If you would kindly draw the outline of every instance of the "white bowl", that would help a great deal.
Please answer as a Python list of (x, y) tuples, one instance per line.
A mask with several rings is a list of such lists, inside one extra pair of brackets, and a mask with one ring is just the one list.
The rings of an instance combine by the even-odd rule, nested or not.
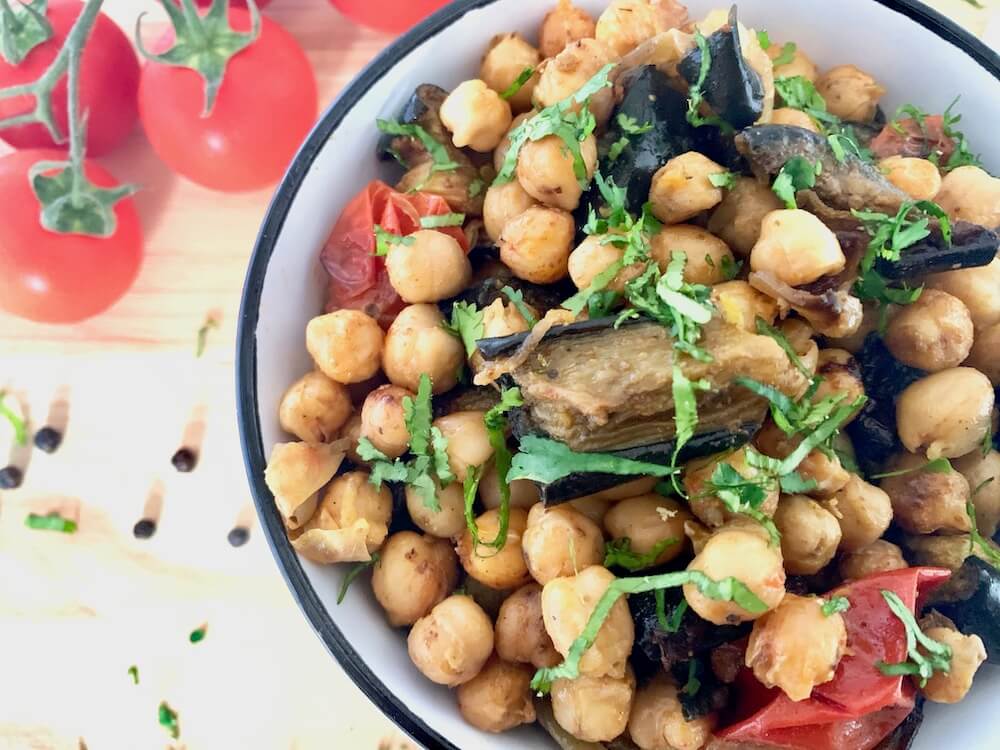
[[(284, 577), (310, 623), (344, 669), (377, 706), (420, 743), (433, 748), (519, 748), (555, 746), (538, 728), (527, 727), (501, 735), (482, 734), (461, 720), (453, 693), (427, 682), (410, 663), (402, 631), (390, 629), (367, 584), (352, 586), (342, 606), (335, 605), (344, 568), (317, 565), (298, 558), (290, 545), (262, 475), (272, 443), (287, 440), (277, 422), (277, 405), (284, 390), (312, 366), (304, 346), (305, 323), (322, 309), (325, 280), (317, 256), (344, 204), (373, 177), (391, 178), (375, 157), (376, 117), (393, 117), (418, 83), (430, 82), (449, 88), (477, 74), (480, 57), (493, 33), (518, 30), (533, 39), (542, 17), (556, 0), (458, 0), (420, 24), (384, 51), (343, 92), (308, 137), (278, 189), (266, 217), (248, 270), (239, 325), (237, 376), (240, 427), (248, 475), (262, 525)], [(768, 29), (776, 40), (797, 42), (823, 68), (853, 62), (873, 74), (889, 91), (882, 105), (890, 115), (900, 103), (913, 102), (932, 112), (940, 112), (960, 93), (961, 128), (995, 173), (1000, 167), (1000, 141), (995, 130), (1000, 122), (1000, 57), (955, 25), (919, 3), (908, 0), (744, 0), (739, 3), (740, 19), (750, 27)], [(1000, 729), (1000, 669), (982, 669), (972, 695), (957, 707), (928, 706), (927, 718), (913, 748), (921, 750), (996, 748)], [(698, 18), (720, 4), (691, 0), (691, 17)], [(574, 0), (597, 16), (608, 0)]]

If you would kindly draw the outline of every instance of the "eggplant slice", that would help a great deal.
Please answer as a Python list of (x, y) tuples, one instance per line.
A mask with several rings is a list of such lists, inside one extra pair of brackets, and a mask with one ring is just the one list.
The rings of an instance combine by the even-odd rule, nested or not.
[(951, 243), (946, 244), (939, 230), (935, 228), (929, 236), (904, 250), (898, 261), (877, 260), (875, 268), (885, 278), (891, 280), (915, 280), (927, 274), (988, 265), (996, 255), (1000, 242), (1000, 236), (995, 232), (975, 224), (961, 221), (953, 223)]
[(950, 602), (935, 602), (934, 607), (954, 622), (958, 629), (965, 634), (976, 634), (982, 639), (987, 653), (987, 663), (1000, 664), (1000, 572), (990, 564), (976, 557), (968, 557), (949, 582)]

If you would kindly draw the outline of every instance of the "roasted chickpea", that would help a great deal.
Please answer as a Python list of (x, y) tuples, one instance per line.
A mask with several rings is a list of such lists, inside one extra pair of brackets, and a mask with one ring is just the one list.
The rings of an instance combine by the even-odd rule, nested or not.
[(529, 325), (517, 307), (512, 304), (505, 304), (502, 298), (498, 298), (482, 310), (483, 330), (483, 338), (501, 337), (529, 330)]
[[(583, 38), (568, 45), (555, 56), (542, 63), (538, 82), (533, 93), (533, 103), (540, 109), (566, 99), (574, 94), (597, 74), (614, 57), (604, 44), (592, 38)], [(610, 116), (614, 103), (613, 89), (605, 88), (590, 96), (589, 107), (599, 125), (605, 123)]]
[(939, 192), (942, 182), (938, 166), (926, 159), (895, 155), (880, 160), (878, 165), (888, 181), (910, 196), (915, 200), (932, 200)]
[(593, 495), (587, 497), (574, 499), (565, 504), (589, 518), (601, 527), (605, 517), (612, 504), (611, 501)]
[(841, 336), (834, 336), (826, 335), (825, 339), (829, 345), (854, 353), (860, 352), (868, 335), (879, 329), (880, 317), (878, 305), (870, 301), (864, 303), (862, 307), (862, 319), (857, 328)]
[[(578, 289), (586, 289), (596, 277), (612, 265), (621, 261), (625, 251), (624, 247), (607, 242), (609, 235), (590, 235), (571, 253), (568, 262), (568, 271), (571, 279)], [(625, 283), (641, 274), (644, 269), (643, 263), (636, 263), (620, 270), (605, 288), (620, 293), (624, 291)]]
[(433, 393), (438, 394), (451, 389), (457, 382), (457, 371), (465, 359), (465, 351), (460, 340), (448, 333), (442, 326), (444, 318), (437, 306), (429, 304), (418, 304), (405, 307), (398, 315), (390, 326), (385, 338), (385, 346), (382, 356), (382, 365), (390, 381), (394, 384), (414, 392), (418, 389), (421, 375), (426, 373), (432, 381)]
[(807, 284), (827, 275), (838, 273), (845, 267), (846, 260), (836, 236), (817, 216), (802, 209), (780, 209), (769, 213), (764, 217), (759, 238), (751, 251), (750, 264), (752, 270), (771, 273), (781, 281), (792, 286)]
[(373, 569), (372, 588), (376, 599), (386, 612), (390, 624), (396, 627), (410, 625), (428, 613), (454, 589), (458, 578), (457, 560), (449, 542), (409, 531), (401, 531), (389, 537), (380, 551), (380, 559)]
[[(785, 570), (783, 566), (781, 548), (771, 544), (768, 532), (754, 522), (733, 521), (715, 531), (688, 566), (688, 570), (700, 571), (713, 580), (735, 577), (742, 581), (770, 610), (778, 605), (785, 593)], [(735, 602), (716, 600), (702, 594), (694, 584), (686, 584), (683, 588), (685, 599), (697, 615), (718, 625), (733, 624), (757, 619), (762, 613), (749, 612)]]
[(778, 316), (778, 306), (774, 299), (753, 288), (747, 281), (733, 280), (712, 286), (711, 299), (719, 311), (723, 321), (749, 332), (756, 332), (756, 320), (759, 316), (768, 323), (773, 324)]
[(745, 256), (749, 255), (759, 238), (764, 217), (772, 211), (780, 209), (783, 205), (767, 184), (763, 184), (751, 177), (740, 177), (734, 187), (726, 192), (720, 204), (712, 213), (707, 226), (709, 232), (725, 241), (735, 253)]
[(941, 182), (941, 187), (934, 199), (954, 220), (963, 220), (993, 229), (1000, 226), (1000, 179), (991, 175), (980, 167), (968, 165), (959, 167), (949, 172)]
[(925, 535), (915, 535), (909, 534), (904, 537), (904, 545), (907, 549), (909, 562), (917, 566), (932, 566), (946, 568), (952, 571), (957, 571), (962, 565), (972, 550), (972, 554), (977, 555), (979, 551), (979, 547), (973, 547), (969, 534), (939, 535), (935, 534)]
[(917, 381), (906, 388), (897, 399), (896, 412), (898, 434), (903, 445), (911, 452), (925, 452), (929, 460), (941, 457), (955, 458), (976, 450), (990, 428), (995, 397), (992, 385), (987, 377), (977, 370), (967, 367), (956, 367), (934, 373)]
[[(751, 480), (757, 477), (761, 472), (748, 464), (746, 447), (740, 449), (692, 461), (685, 467), (683, 482), (691, 511), (702, 523), (710, 527), (719, 527), (738, 516), (725, 509), (724, 504), (711, 492), (708, 482), (720, 463), (724, 463), (730, 466), (745, 479)], [(759, 509), (767, 515), (772, 515), (777, 506), (779, 494), (776, 488), (768, 491)], [(688, 520), (689, 516), (681, 522)]]
[(953, 704), (961, 701), (970, 689), (976, 672), (987, 656), (983, 642), (977, 634), (965, 635), (954, 629), (946, 627), (931, 627), (924, 631), (928, 637), (950, 647), (952, 653), (949, 672), (935, 672), (921, 691), (927, 699), (937, 703)]
[(367, 466), (367, 462), (360, 458), (357, 452), (358, 443), (361, 436), (362, 421), (360, 413), (354, 413), (346, 422), (340, 432), (340, 438), (344, 440), (348, 441), (347, 456), (353, 463), (363, 466)]
[(782, 334), (788, 339), (799, 358), (804, 366), (814, 373), (819, 363), (819, 348), (813, 337), (817, 334), (810, 324), (804, 320), (790, 317), (781, 322), (778, 327)]
[(612, 740), (624, 732), (628, 721), (635, 688), (635, 676), (630, 666), (624, 677), (582, 675), (574, 680), (561, 679), (553, 682), (551, 692), (552, 709), (557, 723), (576, 738), (585, 742), (604, 742)]
[[(528, 510), (539, 501), (540, 497), (537, 485), (532, 480), (520, 479), (509, 482), (510, 492), (510, 507)], [(481, 479), (479, 486), (479, 497), (485, 508), (491, 509), (499, 508), (501, 503), (498, 474), (494, 463), (490, 462)]]
[(435, 479), (435, 497), (440, 508), (436, 510), (427, 505), (423, 494), (410, 484), (405, 487), (405, 497), (407, 509), (412, 520), (423, 531), (436, 537), (447, 539), (456, 538), (466, 527), (464, 512), (464, 496), (462, 484), (453, 482), (443, 488)]
[(688, 224), (678, 224), (670, 226), (666, 226), (651, 238), (650, 254), (660, 267), (661, 271), (665, 271), (675, 252), (685, 253), (684, 280), (690, 283), (709, 285), (717, 284), (727, 280), (727, 269), (735, 267), (733, 256), (725, 242), (701, 227)]
[[(523, 72), (529, 68), (537, 68), (542, 58), (539, 52), (518, 33), (507, 33), (494, 36), (480, 65), (480, 79), (496, 92), (503, 93), (516, 82)], [(533, 75), (523, 83), (518, 91), (507, 100), (512, 110), (516, 112), (521, 112), (531, 109), (532, 94), (538, 77)]]
[[(791, 61), (773, 66), (773, 74), (775, 78), (800, 76), (812, 82), (816, 80), (818, 73), (816, 65), (802, 50), (801, 46), (796, 46)], [(782, 56), (784, 52), (784, 45), (773, 41), (765, 51), (768, 56), (772, 61)]]
[(439, 603), (425, 616), (416, 621), (407, 638), (408, 653), (415, 666), (429, 679), (438, 684), (454, 687), (469, 681), (479, 673), (493, 651), (494, 637), (492, 624), (488, 616), (471, 597), (463, 595), (452, 595)]
[[(830, 456), (818, 449), (814, 449), (799, 464), (797, 471), (804, 480), (812, 480), (816, 485), (808, 494), (821, 499), (829, 499), (848, 482), (850, 475), (842, 466), (836, 456)], [(787, 458), (803, 440), (801, 435), (788, 436), (769, 420), (754, 439), (755, 446), (764, 454), (778, 458)]]
[(613, 0), (596, 21), (595, 37), (607, 46), (617, 57), (621, 57), (636, 48), (639, 44), (661, 32), (681, 26), (687, 21), (687, 8), (675, 2), (655, 0)]
[(988, 377), (994, 386), (1000, 386), (1000, 356), (996, 356), (1000, 349), (1000, 322), (976, 331), (973, 344), (965, 364), (975, 368)]
[[(532, 197), (543, 204), (572, 212), (578, 205), (583, 189), (574, 169), (575, 157), (559, 136), (551, 135), (536, 141), (526, 141), (519, 151), (517, 166), (517, 179), (525, 191)], [(596, 141), (592, 135), (580, 144), (580, 150), (588, 179), (593, 175), (597, 160)]]
[[(494, 589), (509, 589), (519, 587), (529, 582), (531, 577), (523, 557), (522, 539), (527, 523), (527, 512), (519, 508), (510, 508), (509, 523), (506, 545), (497, 552), (491, 547), (482, 547), (475, 549), (470, 531), (466, 529), (459, 540), (457, 551), (463, 567), (469, 576)], [(500, 518), (498, 510), (487, 510), (475, 520), (480, 540), (488, 542), (495, 539), (499, 531)]]
[(595, 21), (586, 11), (573, 5), (571, 0), (558, 0), (557, 6), (546, 14), (539, 29), (539, 48), (542, 55), (547, 58), (555, 57), (568, 45), (585, 38), (593, 38), (595, 34)]
[(409, 445), (410, 435), (405, 423), (403, 404), (403, 398), (414, 398), (414, 393), (396, 385), (383, 385), (370, 392), (365, 400), (361, 414), (362, 419), (361, 436), (367, 438), (377, 449), (391, 458), (396, 458), (405, 453)]
[(888, 529), (893, 513), (890, 498), (883, 490), (865, 481), (859, 476), (852, 474), (846, 485), (837, 492), (831, 500), (823, 504), (837, 519), (841, 530), (841, 539), (839, 547), (840, 552), (854, 552), (875, 542)]
[(403, 300), (410, 303), (436, 302), (454, 296), (468, 284), (471, 276), (471, 266), (466, 255), (456, 239), (449, 235), (435, 230), (420, 230), (406, 237), (408, 244), (399, 243), (390, 245), (385, 262), (391, 284)]
[(957, 270), (932, 275), (927, 278), (928, 287), (942, 290), (960, 299), (968, 309), (976, 330), (986, 328), (1000, 322), (1000, 295), (995, 294), (1000, 285), (1000, 258), (995, 258), (987, 266)]
[(715, 714), (709, 714), (690, 720), (686, 720), (679, 700), (677, 687), (667, 674), (658, 673), (650, 682), (636, 691), (628, 724), (629, 735), (634, 743), (642, 750), (701, 750), (709, 741), (716, 722)]
[(902, 555), (902, 551), (898, 546), (880, 538), (871, 544), (841, 557), (838, 568), (841, 576), (846, 580), (858, 580), (874, 574), (907, 568), (908, 564)]
[(823, 601), (815, 597), (803, 597), (787, 593), (779, 606), (755, 622), (749, 639), (745, 659), (746, 666), (750, 667), (759, 681), (767, 687), (778, 687), (793, 701), (807, 700), (815, 686), (823, 684), (833, 679), (838, 663), (846, 651), (847, 637), (846, 625), (839, 612), (826, 617), (822, 610)]
[(653, 175), (649, 196), (654, 215), (666, 224), (675, 224), (691, 218), (703, 211), (712, 208), (723, 200), (723, 190), (710, 182), (709, 175), (726, 171), (723, 167), (702, 154), (694, 151), (689, 151), (671, 159)]
[(491, 185), (486, 191), (483, 208), (483, 218), (487, 233), (494, 242), (499, 241), (503, 229), (507, 222), (523, 213), (532, 206), (537, 204), (536, 200), (523, 189), (517, 179), (498, 185)]
[(544, 626), (541, 604), (542, 587), (536, 583), (530, 583), (516, 590), (501, 604), (495, 626), (496, 651), (500, 658), (512, 662), (526, 663), (538, 668), (555, 666), (562, 660)]
[(506, 731), (520, 725), (534, 722), (536, 717), (530, 687), (533, 671), (524, 665), (510, 663), (493, 656), (476, 676), (458, 687), (456, 692), (460, 713), (469, 723), (480, 730), (497, 733)]
[(285, 431), (307, 442), (327, 442), (333, 439), (351, 415), (352, 407), (349, 393), (343, 385), (329, 378), (320, 372), (314, 371), (303, 376), (286, 391), (279, 406), (279, 422)]
[(452, 140), (455, 146), (460, 148), (467, 147), (480, 152), (488, 152), (497, 147), (511, 125), (512, 117), (510, 105), (482, 80), (474, 79), (460, 84), (449, 94), (440, 107), (440, 118), (442, 123), (452, 134)]
[(801, 110), (787, 107), (775, 108), (772, 113), (771, 124), (778, 125), (787, 125), (802, 128), (818, 134), (819, 130), (813, 119), (807, 114)]
[(879, 99), (886, 91), (872, 76), (853, 65), (841, 65), (831, 69), (815, 80), (816, 89), (826, 102), (828, 111), (844, 120), (859, 122), (868, 122), (873, 119)]
[(558, 577), (570, 576), (587, 567), (601, 564), (604, 557), (604, 539), (600, 527), (587, 517), (565, 506), (546, 508), (541, 502), (532, 507), (527, 516), (527, 525), (522, 538), (522, 546), (525, 562), (533, 578), (540, 583), (544, 584)]
[(493, 449), (489, 442), (489, 435), (484, 424), (484, 412), (471, 410), (451, 413), (434, 420), (433, 426), (437, 427), (448, 441), (447, 452), (450, 467), (460, 483), (465, 481), (469, 470), (484, 465), (493, 455)]
[(966, 511), (966, 503), (970, 494), (969, 482), (957, 471), (942, 473), (929, 472), (920, 468), (926, 464), (924, 457), (904, 452), (886, 467), (887, 471), (904, 473), (882, 479), (880, 485), (890, 498), (895, 522), (908, 533), (925, 534), (936, 532), (955, 533), (969, 532), (970, 526)]
[[(816, 372), (821, 376), (822, 380), (813, 397), (815, 402), (831, 397), (842, 396), (839, 406), (845, 406), (855, 402), (866, 393), (861, 376), (860, 366), (851, 353), (843, 349), (829, 348), (818, 351)], [(845, 424), (855, 416), (861, 407), (859, 407)]]
[(499, 245), (501, 259), (518, 278), (541, 284), (553, 283), (565, 277), (568, 272), (568, 261), (574, 237), (574, 223), (570, 214), (562, 210), (534, 205), (507, 223), (502, 232)]
[(675, 500), (651, 493), (627, 499), (616, 503), (604, 516), (604, 525), (610, 535), (617, 539), (629, 538), (631, 551), (641, 554), (648, 554), (665, 541), (672, 540), (654, 560), (653, 565), (663, 564), (675, 558), (685, 550), (684, 524), (692, 518), (685, 506)]
[(335, 312), (319, 316), (310, 320), (306, 328), (306, 347), (318, 369), (325, 375), (338, 383), (347, 384), (361, 382), (375, 375), (378, 370), (384, 339), (381, 328), (373, 318), (356, 310), (342, 309)]
[(814, 500), (803, 495), (787, 495), (781, 497), (773, 519), (781, 535), (781, 547), (785, 569), (792, 574), (809, 575), (817, 573), (833, 559), (841, 540), (841, 529), (835, 516)]
[(493, 154), (493, 164), (497, 174), (502, 170), (511, 144), (510, 139), (511, 133), (526, 120), (538, 113), (535, 109), (522, 113), (513, 118), (511, 125), (504, 137), (498, 145)]
[[(607, 569), (594, 565), (573, 576), (555, 579), (545, 584), (542, 593), (542, 609), (545, 627), (557, 651), (565, 658), (576, 638), (580, 636), (598, 601), (615, 578)], [(634, 625), (625, 598), (620, 598), (614, 604), (601, 626), (591, 647), (584, 652), (579, 664), (580, 674), (600, 677), (605, 675), (619, 679), (625, 677), (627, 664), (634, 640)]]
[(896, 359), (909, 366), (933, 372), (958, 366), (967, 358), (973, 345), (974, 330), (972, 320), (968, 310), (962, 301), (946, 292), (935, 289), (925, 289), (915, 302), (900, 309), (890, 321), (884, 339), (886, 346)]
[(984, 455), (979, 449), (953, 462), (954, 468), (964, 476), (970, 488), (978, 490), (971, 499), (976, 510), (977, 528), (984, 537), (992, 537), (1000, 524), (1000, 453), (992, 449)]

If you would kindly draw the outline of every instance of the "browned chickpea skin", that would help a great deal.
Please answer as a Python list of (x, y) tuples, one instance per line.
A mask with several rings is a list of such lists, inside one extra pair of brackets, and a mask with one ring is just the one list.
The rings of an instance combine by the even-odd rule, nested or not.
[(968, 357), (964, 364), (969, 367), (973, 367), (983, 373), (995, 387), (1000, 387), (1000, 356), (996, 356), (1000, 349), (1000, 322), (976, 331), (973, 344)]
[(725, 172), (724, 168), (699, 152), (689, 151), (672, 158), (653, 175), (649, 196), (654, 215), (666, 224), (676, 224), (691, 218), (703, 211), (715, 207), (723, 200), (723, 190), (710, 182), (709, 175)]
[(511, 124), (512, 116), (510, 104), (482, 80), (472, 79), (461, 83), (449, 94), (440, 107), (440, 118), (443, 125), (451, 132), (454, 145), (459, 148), (466, 147), (483, 153), (493, 151), (501, 141)]
[(376, 448), (390, 458), (397, 458), (409, 448), (410, 435), (405, 423), (403, 401), (416, 395), (407, 389), (392, 385), (383, 385), (372, 391), (365, 400), (361, 413), (361, 437), (367, 438)]
[[(794, 52), (790, 61), (774, 65), (773, 72), (775, 78), (800, 76), (812, 82), (816, 80), (818, 73), (817, 67), (800, 46), (796, 45)], [(784, 56), (784, 44), (771, 40), (771, 45), (764, 51), (772, 61)]]
[[(851, 353), (843, 349), (830, 348), (819, 350), (816, 372), (822, 379), (813, 397), (815, 403), (831, 397), (841, 397), (838, 406), (845, 406), (853, 403), (865, 395), (860, 366)], [(860, 405), (842, 426), (851, 422), (860, 410)]]
[(316, 317), (309, 321), (306, 328), (306, 347), (319, 370), (336, 382), (347, 384), (364, 381), (377, 373), (383, 345), (384, 336), (377, 322), (365, 313), (354, 310), (344, 309)]
[(439, 394), (456, 386), (459, 366), (466, 360), (465, 351), (460, 340), (446, 331), (442, 325), (444, 318), (437, 306), (430, 304), (417, 304), (405, 307), (396, 317), (385, 336), (385, 346), (382, 355), (382, 367), (392, 383), (414, 392), (418, 389), (421, 375), (426, 374), (430, 377), (434, 394)]
[(279, 422), (284, 430), (307, 442), (330, 442), (351, 416), (352, 407), (348, 389), (316, 370), (303, 376), (286, 391), (279, 406)]
[(493, 152), (493, 164), (497, 174), (502, 170), (511, 144), (510, 139), (511, 133), (526, 120), (537, 114), (537, 110), (530, 110), (514, 117), (510, 127), (504, 137)]
[[(813, 449), (797, 467), (797, 471), (803, 479), (813, 481), (817, 485), (807, 493), (821, 499), (829, 499), (846, 484), (850, 475), (843, 467), (835, 454), (830, 456), (818, 449)], [(803, 439), (801, 435), (788, 436), (771, 421), (767, 421), (754, 439), (754, 443), (763, 454), (778, 458), (784, 458), (792, 453)]]
[(841, 557), (838, 568), (841, 575), (845, 580), (858, 580), (873, 574), (906, 568), (908, 564), (904, 558), (901, 550), (896, 544), (880, 539), (871, 544)]
[(802, 128), (818, 134), (819, 129), (811, 117), (803, 111), (797, 109), (786, 107), (782, 107), (774, 109), (771, 119), (771, 124), (778, 125), (787, 125)]
[(543, 503), (538, 503), (528, 512), (527, 523), (521, 542), (525, 562), (533, 578), (543, 585), (558, 577), (574, 575), (577, 571), (593, 565), (600, 565), (604, 558), (604, 539), (600, 527), (587, 517), (564, 505), (547, 508)]
[(940, 173), (937, 166), (929, 160), (920, 158), (895, 155), (881, 160), (878, 165), (888, 181), (906, 193), (915, 200), (932, 200), (939, 191), (942, 183)]
[(946, 292), (935, 289), (925, 289), (914, 303), (903, 307), (895, 314), (889, 323), (884, 339), (886, 346), (896, 359), (907, 365), (930, 372), (956, 367), (968, 357), (973, 345), (974, 329), (970, 313), (962, 301)]
[(562, 660), (544, 626), (541, 602), (542, 587), (536, 583), (529, 583), (513, 592), (500, 606), (495, 627), (495, 644), (498, 655), (506, 661), (530, 664), (536, 668), (551, 667), (559, 664)]
[(486, 230), (489, 237), (495, 242), (499, 241), (503, 230), (507, 222), (523, 213), (532, 206), (537, 205), (537, 201), (523, 189), (517, 179), (498, 185), (492, 185), (487, 189), (483, 206), (483, 216)]
[(941, 181), (941, 187), (934, 199), (949, 215), (952, 219), (968, 221), (991, 229), (1000, 226), (1000, 178), (994, 177), (980, 167), (968, 165), (951, 170)]
[(749, 332), (756, 332), (756, 319), (759, 317), (769, 324), (774, 324), (778, 314), (778, 306), (774, 299), (753, 288), (748, 282), (741, 280), (733, 280), (714, 285), (711, 291), (711, 299), (726, 322)]
[(969, 486), (975, 493), (971, 498), (975, 508), (978, 529), (983, 536), (992, 538), (1000, 524), (1000, 454), (995, 450), (990, 450), (984, 455), (981, 450), (976, 450), (954, 461), (953, 467), (964, 476)]
[(969, 484), (963, 475), (956, 471), (937, 473), (921, 469), (927, 462), (923, 456), (903, 452), (885, 468), (887, 472), (907, 472), (881, 479), (880, 488), (888, 494), (892, 505), (894, 521), (905, 531), (916, 534), (943, 533), (962, 533), (971, 530), (966, 510), (966, 503), (970, 494)]
[(750, 266), (753, 271), (767, 272), (789, 285), (797, 286), (813, 282), (824, 276), (837, 273), (845, 268), (846, 259), (835, 234), (813, 214), (801, 209), (778, 209), (764, 216), (759, 237), (751, 251)]
[(439, 429), (448, 442), (446, 450), (450, 467), (459, 483), (464, 482), (470, 470), (485, 465), (493, 456), (493, 450), (484, 421), (485, 412), (476, 410), (455, 411), (434, 420), (433, 425)]
[(683, 25), (687, 20), (687, 11), (686, 7), (672, 0), (613, 0), (597, 19), (595, 37), (610, 48), (617, 57), (622, 57), (648, 39), (663, 31)]
[[(568, 269), (570, 277), (577, 289), (586, 289), (596, 277), (612, 265), (621, 261), (626, 249), (620, 245), (607, 242), (609, 235), (589, 235), (569, 254)], [(619, 271), (605, 288), (612, 291), (623, 292), (626, 283), (640, 275), (644, 269), (644, 263), (635, 263)]]
[(493, 656), (474, 678), (458, 686), (456, 693), (459, 709), (464, 719), (473, 726), (484, 731), (497, 733), (507, 731), (519, 725), (533, 723), (536, 717), (530, 687), (533, 671), (524, 665), (510, 663)]
[(470, 681), (480, 672), (493, 651), (494, 639), (492, 623), (489, 617), (471, 597), (464, 595), (452, 595), (439, 603), (425, 616), (416, 621), (407, 638), (408, 653), (415, 666), (429, 679), (438, 684), (454, 687)]
[(594, 37), (596, 28), (595, 20), (584, 10), (572, 4), (571, 0), (558, 0), (557, 5), (545, 15), (539, 30), (539, 48), (542, 55), (548, 58), (555, 57), (568, 45), (581, 39)]
[(411, 625), (428, 613), (454, 589), (458, 578), (458, 566), (455, 554), (449, 542), (409, 531), (401, 531), (389, 537), (381, 549), (379, 562), (373, 567), (372, 588), (376, 599), (386, 612), (390, 625), (395, 627)]
[[(533, 93), (533, 103), (540, 109), (569, 98), (596, 75), (605, 65), (612, 61), (614, 54), (602, 43), (592, 38), (584, 38), (568, 45), (555, 56), (544, 61), (540, 66), (540, 76)], [(612, 89), (606, 87), (589, 97), (589, 108), (599, 125), (607, 123), (614, 105), (614, 95)], [(580, 108), (580, 104), (574, 104), (573, 109)]]
[(977, 331), (1000, 323), (1000, 296), (995, 292), (1000, 286), (1000, 258), (994, 258), (988, 265), (945, 272), (928, 276), (926, 282), (928, 287), (944, 291), (958, 298), (964, 303), (968, 310)]
[(570, 214), (562, 210), (539, 206), (533, 206), (505, 224), (500, 240), (500, 258), (518, 278), (540, 284), (553, 283), (568, 275), (568, 262), (575, 231), (574, 223)]
[[(523, 144), (518, 154), (516, 173), (518, 182), (531, 197), (548, 206), (569, 211), (576, 210), (583, 192), (583, 187), (576, 173), (574, 156), (561, 138), (555, 135), (550, 135), (537, 140), (529, 140)], [(588, 136), (579, 146), (588, 181), (593, 176), (597, 162), (596, 138)]]

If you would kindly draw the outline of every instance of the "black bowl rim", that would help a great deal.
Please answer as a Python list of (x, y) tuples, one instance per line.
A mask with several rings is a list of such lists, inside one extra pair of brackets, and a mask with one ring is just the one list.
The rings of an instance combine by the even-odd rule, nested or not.
[[(271, 494), (263, 480), (266, 458), (262, 439), (257, 398), (256, 355), (256, 330), (263, 284), (275, 244), (303, 180), (323, 146), (360, 98), (404, 56), (473, 10), (491, 4), (498, 0), (456, 0), (422, 21), (382, 51), (344, 89), (324, 113), (298, 151), (270, 203), (252, 253), (244, 285), (239, 316), (236, 349), (237, 414), (246, 471), (255, 504), (271, 551), (293, 596), (317, 635), (358, 687), (386, 715), (415, 740), (428, 747), (460, 750), (428, 725), (385, 686), (343, 636), (314, 589), (289, 541)], [(955, 23), (916, 0), (872, 0), (907, 17), (959, 48), (1000, 81), (1000, 55)]]

